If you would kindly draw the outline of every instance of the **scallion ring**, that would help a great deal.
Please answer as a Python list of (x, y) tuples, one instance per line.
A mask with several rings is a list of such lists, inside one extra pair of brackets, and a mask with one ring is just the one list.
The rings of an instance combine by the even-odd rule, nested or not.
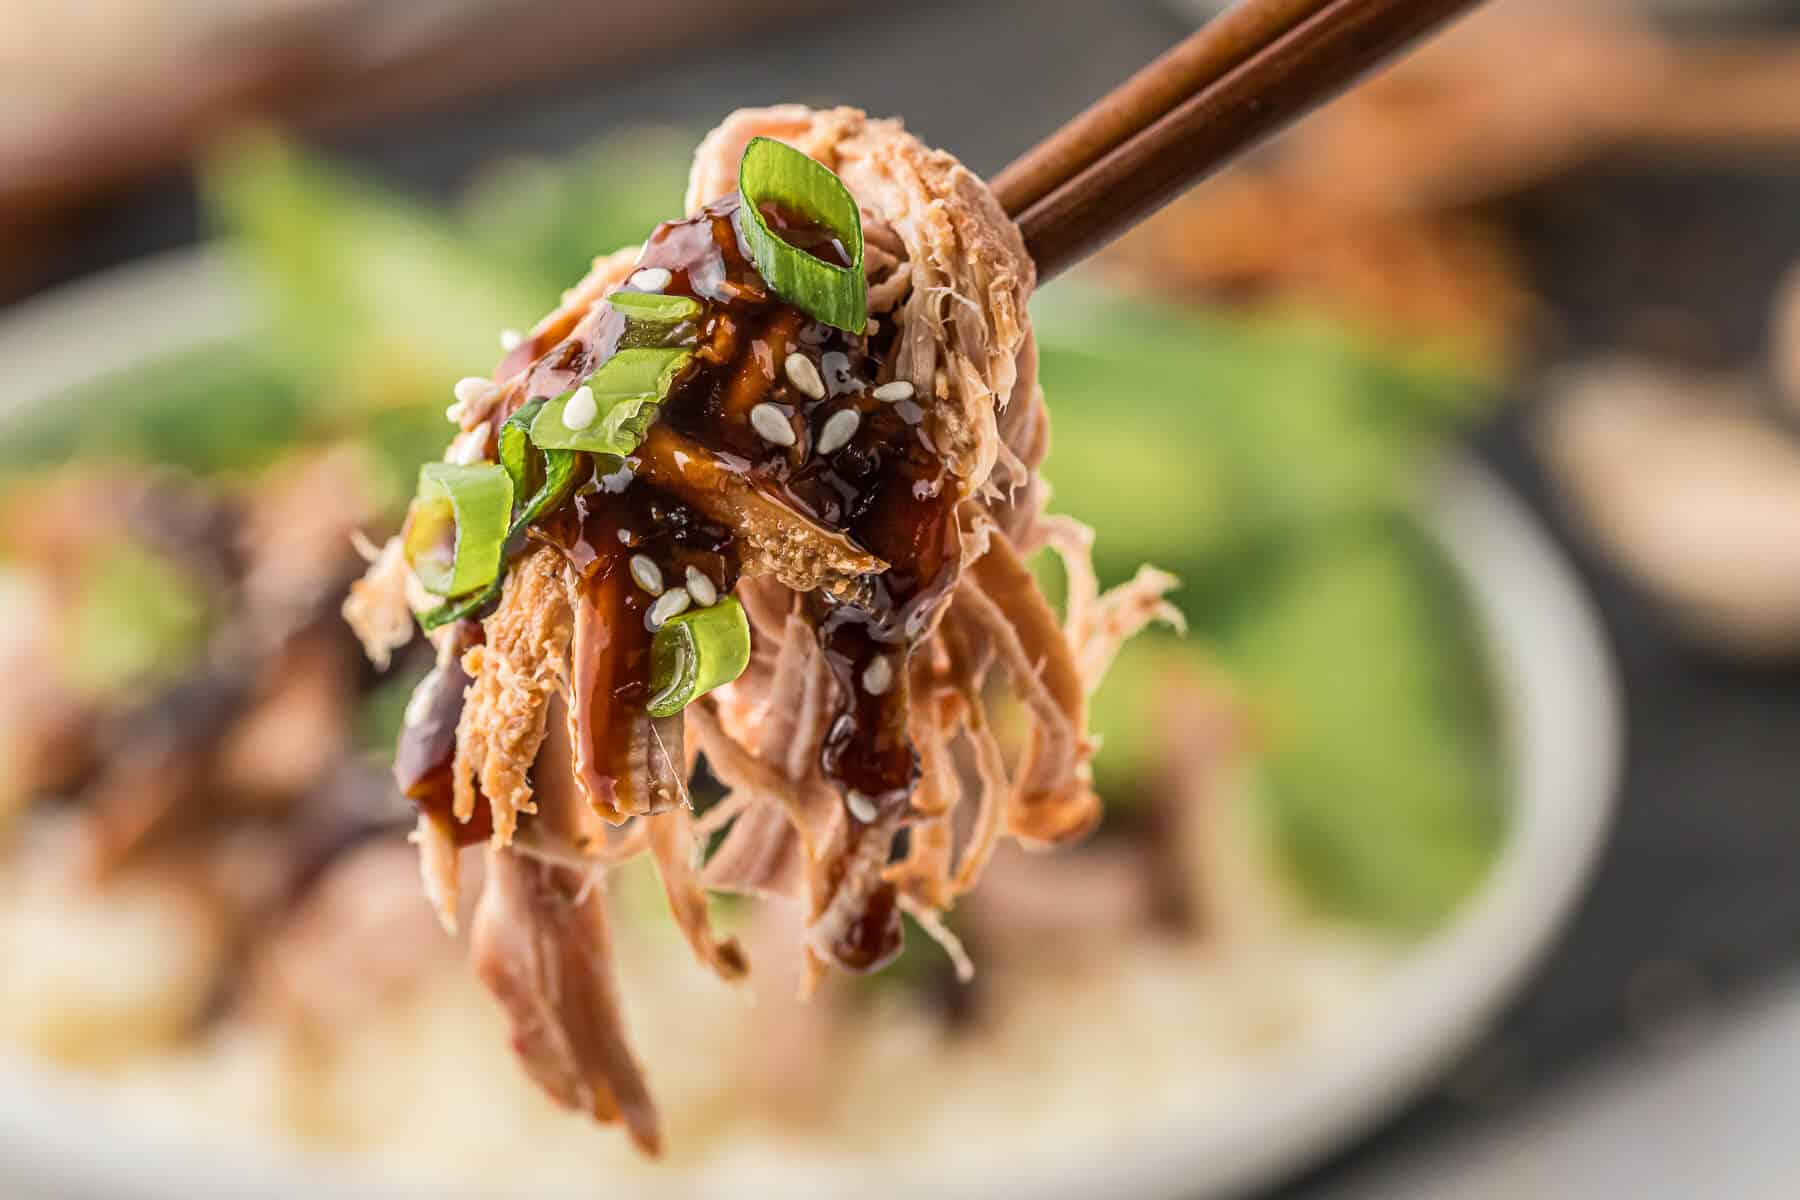
[(530, 425), (547, 402), (546, 398), (538, 397), (529, 401), (510, 416), (502, 426), (498, 438), (498, 459), (513, 481), (515, 498), (531, 496), (542, 483), (543, 473), (542, 452), (534, 453), (529, 437)]
[(464, 465), (433, 462), (421, 468), (418, 490), (408, 521), (403, 547), (406, 559), (426, 590), (438, 596), (456, 597), (485, 586), (498, 571), (512, 507), (514, 485), (506, 470), (497, 464)]
[(704, 694), (737, 678), (747, 668), (751, 646), (749, 626), (743, 607), (734, 597), (725, 597), (712, 606), (686, 612), (669, 620), (656, 631), (651, 644), (651, 696), (646, 708), (653, 717), (673, 716)]
[[(858, 207), (845, 185), (833, 172), (801, 152), (773, 139), (758, 137), (749, 142), (740, 161), (739, 186), (742, 202), (736, 214), (737, 227), (753, 263), (774, 293), (817, 320), (854, 334), (862, 334), (867, 318), (867, 284), (864, 272), (864, 247)], [(836, 239), (849, 261), (848, 266), (830, 263), (789, 242), (770, 226), (763, 205), (822, 227)]]
[[(516, 556), (524, 548), (526, 531), (533, 522), (560, 506), (573, 489), (581, 456), (572, 450), (542, 451), (539, 471), (543, 483), (516, 515), (508, 531), (503, 550), (502, 565)], [(477, 615), (500, 596), (505, 576), (497, 569), (494, 577), (482, 591), (424, 613), (419, 618), (420, 626), (428, 633), (443, 625)], [(509, 462), (507, 431), (512, 429), (516, 435), (510, 441), (515, 448), (524, 445), (524, 431), (535, 411), (528, 405), (513, 416), (502, 429), (501, 458), (509, 470), (517, 462), (522, 478), (529, 457), (515, 454)]]
[(699, 316), (704, 309), (699, 301), (685, 296), (618, 290), (606, 296), (607, 303), (629, 319), (666, 324), (672, 324)]
[(646, 348), (619, 349), (584, 384), (546, 403), (531, 423), (530, 440), (542, 449), (565, 449), (623, 456), (634, 452), (657, 405), (667, 395), (675, 377), (693, 356), (683, 348)]

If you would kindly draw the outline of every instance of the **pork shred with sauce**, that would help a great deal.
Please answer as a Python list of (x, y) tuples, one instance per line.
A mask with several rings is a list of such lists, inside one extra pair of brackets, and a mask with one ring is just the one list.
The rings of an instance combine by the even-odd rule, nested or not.
[[(562, 1104), (624, 1125), (646, 1151), (659, 1147), (657, 1116), (622, 1028), (608, 961), (603, 867), (647, 850), (661, 871), (672, 912), (699, 959), (727, 981), (749, 969), (741, 949), (709, 928), (706, 891), (746, 892), (790, 905), (802, 926), (807, 988), (829, 968), (872, 972), (900, 953), (904, 911), (967, 964), (940, 916), (978, 881), (1000, 837), (1047, 847), (1091, 831), (1101, 810), (1090, 784), (1086, 699), (1121, 641), (1150, 619), (1178, 619), (1162, 595), (1174, 581), (1148, 568), (1114, 593), (1098, 594), (1084, 527), (1042, 513), (1048, 429), (1026, 309), (1035, 274), (1018, 232), (979, 178), (886, 119), (786, 106), (734, 113), (699, 146), (683, 219), (660, 226), (643, 246), (606, 256), (499, 366), (493, 387), (463, 403), (450, 459), (493, 454), (500, 425), (530, 399), (567, 393), (619, 346), (624, 319), (602, 298), (634, 276), (702, 302), (696, 349), (625, 463), (596, 458), (591, 481), (535, 526), (491, 614), (434, 631), (438, 663), (411, 705), (397, 760), (398, 782), (415, 803), (427, 892), (454, 927), (460, 847), (488, 842), (471, 950), (478, 974), (505, 1006), (525, 1068)], [(861, 208), (870, 321), (854, 336), (811, 319), (771, 291), (733, 228), (739, 158), (757, 135), (785, 142), (836, 172)], [(648, 715), (650, 581), (668, 592), (698, 574), (692, 601), (731, 594), (744, 605), (753, 637), (748, 669), (671, 718)], [(391, 545), (360, 584), (346, 612), (377, 661), (393, 650), (418, 590)], [(1060, 621), (1023, 563), (1043, 547), (1063, 555), (1071, 587)], [(1004, 682), (1026, 726), (1016, 748), (1003, 750), (989, 713)], [(686, 784), (699, 754), (728, 794), (695, 816)]]

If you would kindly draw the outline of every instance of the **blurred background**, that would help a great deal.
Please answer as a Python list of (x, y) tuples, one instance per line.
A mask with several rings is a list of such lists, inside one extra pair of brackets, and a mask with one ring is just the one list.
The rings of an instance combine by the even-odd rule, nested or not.
[[(866, 107), (990, 174), (1213, 12), (1202, 0), (873, 4), (702, 0), (565, 5), (539, 0), (0, 0), (0, 669), (0, 1195), (28, 1197), (247, 1194), (195, 1168), (225, 1147), (263, 1195), (379, 1183), (383, 1194), (586, 1194), (603, 1177), (647, 1195), (789, 1190), (803, 1168), (913, 1173), (1001, 1195), (999, 1161), (1123, 1162), (1149, 1127), (1262, 1164), (1236, 1172), (1164, 1155), (1128, 1175), (1127, 1193), (1164, 1196), (1794, 1195), (1800, 1155), (1782, 1121), (1800, 1088), (1800, 18), (1778, 0), (1497, 0), (1410, 59), (1203, 185), (1036, 301), (1057, 508), (1093, 525), (1105, 583), (1149, 560), (1178, 574), (1189, 631), (1136, 641), (1094, 700), (1106, 828), (1066, 857), (1004, 857), (954, 922), (982, 968), (972, 986), (921, 936), (891, 973), (794, 1005), (779, 925), (749, 907), (723, 913), (766, 962), (752, 1008), (695, 972), (642, 872), (617, 872), (622, 989), (673, 1143), (661, 1168), (540, 1101), (509, 1062), (499, 1024), (425, 909), (385, 762), (423, 652), (371, 672), (336, 615), (363, 530), (380, 543), (446, 438), (451, 382), (494, 369), (505, 330), (529, 328), (590, 262), (677, 214), (692, 144), (732, 107), (789, 100)], [(153, 1178), (121, 1146), (167, 1156)]]

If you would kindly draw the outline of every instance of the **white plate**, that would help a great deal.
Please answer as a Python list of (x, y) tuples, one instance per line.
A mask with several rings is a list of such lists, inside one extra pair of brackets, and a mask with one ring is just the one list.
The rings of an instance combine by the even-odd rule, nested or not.
[[(1104, 1195), (1192, 1198), (1232, 1194), (1292, 1171), (1366, 1129), (1425, 1086), (1478, 1037), (1521, 986), (1561, 928), (1605, 842), (1616, 786), (1622, 732), (1617, 690), (1601, 631), (1566, 563), (1515, 498), (1476, 463), (1457, 458), (1432, 481), (1426, 523), (1461, 574), (1485, 634), (1499, 686), (1511, 789), (1510, 839), (1484, 885), (1447, 926), (1374, 987), (1365, 1037), (1334, 1040), (1328, 1053), (1302, 1039), (1255, 1074), (1225, 1113), (1146, 1112), (1136, 1143), (1082, 1156), (1049, 1154), (1009, 1166), (1004, 1179), (963, 1174), (946, 1181), (921, 1162), (910, 1179), (781, 1176), (786, 1195), (907, 1194), (1083, 1198)], [(146, 1200), (370, 1194), (366, 1178), (352, 1183), (339, 1164), (258, 1148), (236, 1160), (127, 1129), (97, 1127), (94, 1085), (17, 1063), (0, 1065), (0, 1192), (13, 1198), (29, 1179), (54, 1192)], [(230, 269), (214, 253), (189, 251), (154, 259), (55, 292), (14, 310), (0, 320), (0, 414), (67, 383), (162, 352), (247, 331), (255, 311)]]

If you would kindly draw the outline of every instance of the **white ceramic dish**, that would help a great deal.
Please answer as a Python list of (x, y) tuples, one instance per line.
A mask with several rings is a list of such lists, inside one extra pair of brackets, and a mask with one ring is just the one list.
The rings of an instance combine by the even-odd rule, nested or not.
[[(1426, 521), (1466, 584), (1486, 634), (1499, 687), (1512, 790), (1510, 839), (1486, 883), (1454, 920), (1376, 986), (1365, 1036), (1321, 1046), (1302, 1037), (1245, 1080), (1230, 1106), (1148, 1112), (1133, 1143), (1086, 1155), (1049, 1153), (1008, 1167), (1004, 1179), (964, 1173), (946, 1180), (927, 1161), (912, 1165), (908, 1177), (858, 1178), (772, 1169), (763, 1181), (786, 1195), (909, 1194), (1085, 1198), (1100, 1195), (1195, 1198), (1231, 1195), (1294, 1170), (1367, 1128), (1426, 1085), (1482, 1033), (1555, 939), (1604, 844), (1616, 786), (1621, 737), (1617, 690), (1601, 631), (1566, 564), (1519, 503), (1480, 466), (1461, 458), (1446, 465), (1429, 488)], [(383, 1195), (380, 1185), (335, 1163), (259, 1147), (234, 1157), (106, 1122), (92, 1084), (16, 1062), (0, 1062), (0, 1196), (98, 1196), (127, 1200)], [(125, 367), (150, 355), (243, 332), (255, 318), (254, 307), (225, 262), (208, 252), (184, 252), (141, 263), (46, 295), (0, 318), (0, 415), (76, 378)]]

